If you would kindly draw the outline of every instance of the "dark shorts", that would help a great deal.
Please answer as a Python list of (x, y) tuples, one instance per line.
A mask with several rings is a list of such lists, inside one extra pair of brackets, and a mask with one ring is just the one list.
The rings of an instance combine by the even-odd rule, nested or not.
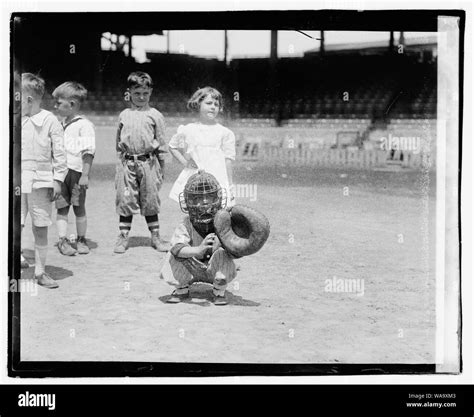
[(56, 201), (56, 208), (59, 209), (72, 205), (74, 206), (85, 207), (86, 190), (79, 187), (79, 181), (81, 177), (82, 173), (74, 170), (69, 169), (65, 179), (61, 186), (61, 195)]

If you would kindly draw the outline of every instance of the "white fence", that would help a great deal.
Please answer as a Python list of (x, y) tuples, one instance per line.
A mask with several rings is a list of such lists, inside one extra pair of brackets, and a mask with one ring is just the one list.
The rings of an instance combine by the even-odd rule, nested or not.
[(383, 150), (367, 150), (354, 148), (336, 149), (313, 149), (308, 146), (301, 145), (294, 148), (290, 148), (278, 146), (274, 146), (268, 143), (261, 144), (253, 142), (244, 144), (238, 148), (237, 160), (260, 162), (269, 165), (323, 166), (334, 166), (349, 167), (365, 169), (386, 167), (393, 164), (399, 165), (400, 167), (416, 169), (423, 168), (433, 168), (433, 161), (429, 154), (425, 153), (414, 154), (406, 152), (402, 161), (394, 162), (389, 159), (390, 152)]
[(354, 146), (340, 147), (338, 136), (345, 133), (354, 135), (355, 131), (349, 128), (340, 130), (333, 128), (329, 129), (317, 128), (291, 128), (285, 127), (275, 128), (270, 127), (266, 128), (238, 128), (234, 129), (237, 139), (237, 159), (249, 162), (253, 161), (269, 165), (282, 165), (350, 167), (363, 169), (384, 168), (395, 170), (399, 168), (416, 169), (434, 169), (436, 158), (436, 138), (429, 136), (420, 138), (420, 146), (396, 151), (382, 147), (380, 143), (370, 142), (364, 144), (364, 149)]

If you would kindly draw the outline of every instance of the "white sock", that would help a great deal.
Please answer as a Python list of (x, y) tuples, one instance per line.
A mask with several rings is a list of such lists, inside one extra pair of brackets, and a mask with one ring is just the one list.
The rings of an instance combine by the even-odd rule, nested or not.
[(56, 221), (59, 238), (63, 238), (67, 236), (68, 218), (68, 216), (60, 215), (58, 213), (57, 217), (57, 221)]
[(81, 217), (76, 217), (76, 226), (77, 234), (78, 238), (80, 236), (85, 237), (87, 229), (87, 217), (85, 216)]
[(45, 268), (47, 253), (48, 245), (42, 246), (35, 244), (35, 275), (38, 276), (44, 273), (45, 272)]

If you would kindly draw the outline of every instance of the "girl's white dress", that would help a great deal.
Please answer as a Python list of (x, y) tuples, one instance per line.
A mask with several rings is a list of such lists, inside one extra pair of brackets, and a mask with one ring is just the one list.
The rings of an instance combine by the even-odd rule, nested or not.
[(231, 130), (218, 123), (211, 125), (202, 124), (198, 122), (179, 126), (177, 133), (171, 139), (168, 147), (180, 150), (186, 159), (192, 158), (198, 167), (198, 169), (190, 168), (185, 167), (176, 180), (170, 192), (169, 197), (179, 203), (179, 195), (183, 190), (188, 179), (200, 169), (204, 170), (209, 173), (215, 176), (222, 188), (226, 190), (227, 198), (227, 204), (231, 206), (229, 188), (229, 182), (226, 167), (225, 158), (235, 160), (235, 135)]

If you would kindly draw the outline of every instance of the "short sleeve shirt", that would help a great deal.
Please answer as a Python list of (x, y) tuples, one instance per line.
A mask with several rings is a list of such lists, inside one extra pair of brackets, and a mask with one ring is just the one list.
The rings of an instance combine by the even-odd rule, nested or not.
[(67, 158), (67, 164), (68, 168), (82, 173), (83, 163), (82, 157), (86, 154), (94, 155), (96, 147), (95, 144), (95, 133), (93, 124), (88, 120), (81, 116), (79, 116), (68, 122), (62, 124), (64, 129), (64, 142)]
[(173, 235), (171, 239), (171, 252), (174, 256), (178, 256), (179, 252), (183, 247), (188, 246), (193, 246), (191, 247), (199, 246), (203, 240), (203, 237), (195, 230), (190, 221), (189, 216), (185, 216), (182, 221), (175, 230)]

